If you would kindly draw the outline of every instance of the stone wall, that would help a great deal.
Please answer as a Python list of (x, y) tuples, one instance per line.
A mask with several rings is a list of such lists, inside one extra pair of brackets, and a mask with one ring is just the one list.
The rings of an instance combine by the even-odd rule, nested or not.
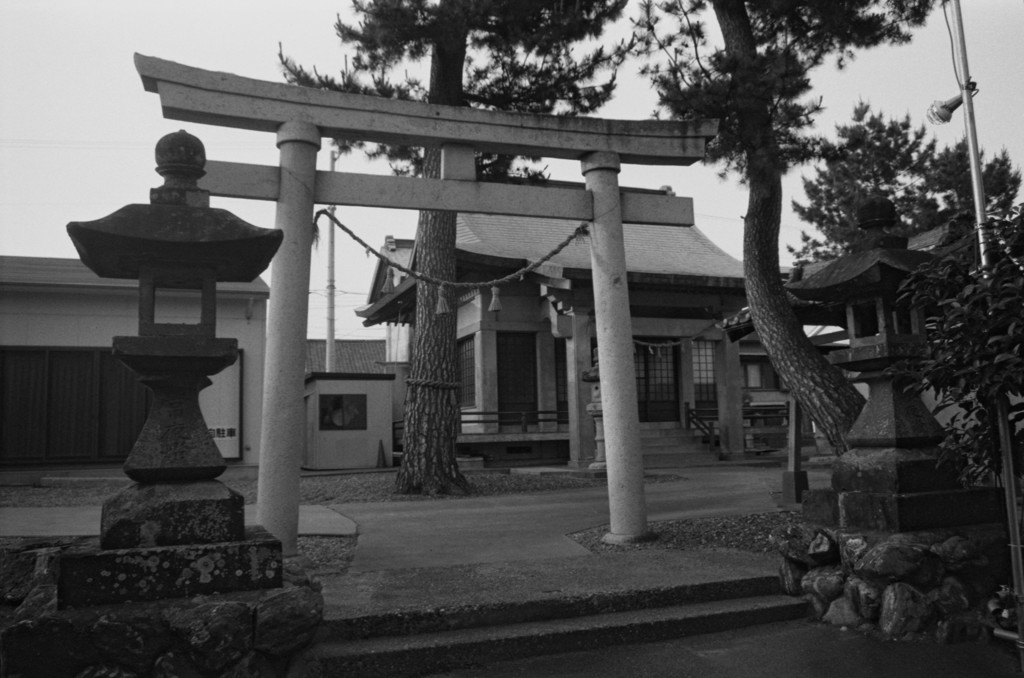
[(997, 583), (1009, 577), (1009, 555), (1005, 525), (992, 524), (912, 532), (877, 532), (849, 528), (818, 526), (806, 523), (771, 535), (783, 558), (780, 568), (780, 580), (786, 593), (807, 598), (816, 617), (833, 625), (879, 632), (887, 639), (931, 637), (940, 642), (974, 639), (988, 634), (987, 627), (995, 625), (984, 605), (997, 590)]
[(311, 641), (322, 618), (323, 603), (319, 583), (307, 574), (301, 558), (284, 562), (284, 586), (274, 589), (150, 602), (107, 605), (57, 610), (57, 583), (61, 550), (70, 545), (66, 541), (46, 544), (34, 543), (8, 544), (0, 553), (0, 676), (7, 678), (191, 677), (272, 678), (285, 676), (292, 656)]

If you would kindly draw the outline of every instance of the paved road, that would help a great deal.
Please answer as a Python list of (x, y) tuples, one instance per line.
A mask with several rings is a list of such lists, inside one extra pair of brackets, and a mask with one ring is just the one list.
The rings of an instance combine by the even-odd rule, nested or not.
[(793, 621), (656, 643), (614, 646), (596, 650), (530, 658), (439, 674), (434, 678), (625, 678), (1018, 678), (1021, 674), (1015, 670), (1012, 644), (992, 645), (973, 643), (937, 646), (929, 642), (885, 642), (851, 631), (841, 631), (828, 625), (804, 621)]

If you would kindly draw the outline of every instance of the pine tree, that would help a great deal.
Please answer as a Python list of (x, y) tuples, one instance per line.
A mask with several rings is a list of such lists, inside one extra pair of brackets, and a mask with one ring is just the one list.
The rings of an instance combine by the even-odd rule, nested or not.
[[(854, 109), (851, 123), (837, 126), (835, 141), (827, 140), (822, 143), (821, 154), (824, 164), (816, 168), (814, 177), (802, 180), (807, 203), (792, 202), (793, 209), (801, 220), (815, 227), (822, 237), (816, 239), (804, 231), (800, 249), (788, 248), (799, 262), (832, 259), (850, 251), (862, 236), (854, 219), (858, 204), (871, 194), (881, 194), (893, 200), (903, 223), (899, 234), (908, 236), (935, 228), (965, 214), (969, 222), (973, 215), (973, 194), (966, 142), (962, 140), (953, 147), (938, 149), (935, 139), (928, 140), (924, 126), (914, 128), (908, 115), (901, 119), (887, 119), (880, 113), (873, 113), (869, 104), (861, 102)], [(1012, 205), (1021, 183), (1020, 173), (1014, 170), (1005, 149), (983, 168), (988, 211), (1003, 211)]]
[[(615, 88), (614, 71), (626, 53), (626, 44), (607, 50), (599, 46), (588, 50), (580, 44), (599, 39), (605, 26), (620, 16), (627, 0), (576, 0), (572, 3), (535, 0), (354, 0), (353, 7), (361, 17), (358, 26), (337, 21), (334, 27), (343, 44), (354, 46), (356, 58), (336, 78), (303, 68), (281, 51), (280, 58), (288, 81), (307, 86), (448, 105), (533, 113), (579, 115), (593, 112), (610, 98)], [(404, 460), (396, 481), (399, 493), (446, 493), (467, 487), (454, 456), (460, 415), (447, 387), (456, 379), (456, 330), (454, 313), (436, 313), (439, 292), (447, 295), (446, 306), (455, 308), (451, 293), (418, 281), (411, 374), (405, 409)], [(455, 280), (455, 212), (421, 212), (416, 233), (416, 267), (423, 273), (445, 280)], [(365, 149), (371, 157), (386, 157), (398, 173), (440, 177), (440, 150), (377, 146)], [(490, 155), (477, 157), (478, 179), (496, 180), (515, 175), (542, 182), (544, 173), (520, 159)], [(430, 74), (427, 86), (409, 77), (395, 78), (405, 64), (430, 58)], [(346, 149), (362, 145), (338, 139), (339, 147)]]
[[(662, 107), (677, 119), (719, 118), (719, 134), (709, 148), (709, 160), (721, 163), (724, 172), (737, 171), (750, 190), (744, 224), (744, 262), (747, 297), (753, 322), (775, 368), (790, 386), (792, 394), (838, 449), (844, 449), (843, 437), (862, 407), (863, 399), (837, 369), (829, 364), (806, 337), (788, 299), (779, 274), (778, 244), (783, 195), (781, 178), (788, 168), (816, 157), (818, 143), (806, 133), (823, 103), (804, 99), (811, 90), (810, 73), (832, 57), (840, 67), (853, 56), (853, 49), (910, 41), (909, 29), (923, 24), (935, 0), (774, 0), (770, 2), (746, 2), (742, 0), (670, 0), (658, 3), (644, 2), (635, 26), (650, 61), (644, 70), (658, 91)], [(713, 45), (706, 38), (705, 19), (712, 14), (721, 31), (721, 46)]]

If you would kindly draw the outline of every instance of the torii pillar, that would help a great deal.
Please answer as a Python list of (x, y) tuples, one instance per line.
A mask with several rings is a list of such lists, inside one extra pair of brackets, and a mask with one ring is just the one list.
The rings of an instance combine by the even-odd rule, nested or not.
[[(622, 121), (486, 111), (315, 90), (208, 71), (136, 54), (135, 61), (146, 90), (159, 93), (165, 117), (208, 124), (276, 133), (281, 160), (280, 168), (208, 161), (202, 187), (217, 196), (278, 201), (277, 222), (285, 237), (272, 268), (257, 511), (260, 522), (281, 540), (285, 555), (296, 553), (299, 499), (299, 474), (304, 435), (302, 392), (313, 204), (323, 204), (512, 215), (592, 222), (592, 263), (608, 477), (611, 533), (605, 539), (618, 543), (648, 537), (623, 233), (623, 222), (683, 226), (693, 225), (693, 203), (689, 198), (622, 191), (617, 178), (620, 163), (681, 166), (703, 159), (706, 141), (717, 133), (717, 121)], [(414, 179), (316, 171), (316, 155), (322, 137), (444, 148), (446, 169), (441, 179)], [(518, 186), (474, 181), (473, 152), (581, 160), (586, 188)]]
[(593, 194), (594, 208), (593, 226), (590, 232), (593, 287), (606, 458), (610, 516), (610, 531), (603, 540), (610, 543), (625, 543), (648, 538), (633, 345), (618, 174), (620, 169), (619, 157), (616, 153), (598, 152), (583, 156), (582, 167), (587, 189)]
[(284, 556), (297, 554), (298, 509), (300, 498), (300, 475), (305, 434), (304, 381), (309, 288), (317, 153), (321, 146), (320, 131), (315, 125), (300, 121), (290, 121), (282, 124), (277, 133), (281, 173), (274, 226), (284, 233), (282, 245), (272, 263), (271, 274), (272, 285), (268, 313), (261, 433), (261, 454), (258, 472), (257, 521), (281, 541)]

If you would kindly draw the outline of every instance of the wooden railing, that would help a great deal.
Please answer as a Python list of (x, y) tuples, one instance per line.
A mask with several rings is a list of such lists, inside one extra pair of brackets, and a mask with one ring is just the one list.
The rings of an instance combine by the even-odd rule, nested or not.
[(709, 452), (714, 451), (718, 445), (718, 438), (716, 429), (718, 420), (718, 413), (717, 408), (699, 408), (691, 407), (688, 402), (684, 402), (684, 411), (685, 421), (688, 426), (701, 432), (708, 439), (708, 448)]
[[(530, 427), (544, 423), (563, 424), (568, 424), (569, 416), (567, 411), (539, 410), (535, 411), (460, 411), (460, 433), (466, 433), (466, 426), (488, 424), (503, 427), (516, 426), (521, 433), (530, 433)], [(392, 422), (393, 450), (402, 451), (404, 431), (404, 420), (397, 420)]]
[[(745, 422), (751, 422), (746, 428), (782, 428), (788, 426), (789, 406), (785, 403), (780, 404), (753, 404), (743, 406), (742, 415)], [(718, 408), (709, 407), (695, 408), (684, 402), (685, 420), (688, 426), (699, 431), (707, 438), (709, 451), (713, 451), (719, 445), (718, 422)]]

